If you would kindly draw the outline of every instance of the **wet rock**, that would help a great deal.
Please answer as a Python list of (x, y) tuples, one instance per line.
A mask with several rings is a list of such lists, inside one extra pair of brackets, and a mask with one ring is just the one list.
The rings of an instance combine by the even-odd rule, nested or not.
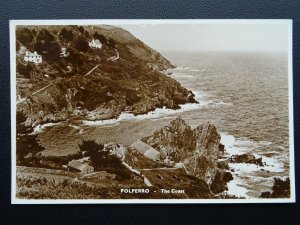
[(223, 172), (217, 171), (217, 172), (210, 186), (210, 190), (214, 193), (220, 193), (225, 191), (228, 190), (227, 183), (232, 180), (233, 180), (233, 177), (231, 173), (229, 172)]
[(217, 166), (219, 169), (228, 170), (229, 170), (229, 166), (227, 161), (219, 161), (218, 163), (217, 161)]
[(271, 196), (271, 192), (269, 191), (265, 191), (267, 192), (262, 192), (260, 196), (260, 198), (270, 198)]
[(254, 164), (260, 166), (264, 166), (263, 162), (262, 161), (262, 157), (258, 158), (257, 159), (254, 155), (250, 154), (244, 154), (240, 155), (233, 155), (231, 159), (231, 162), (234, 163), (243, 163)]
[(274, 178), (274, 184), (272, 188), (273, 192), (271, 195), (272, 198), (289, 198), (290, 196), (290, 179), (288, 178), (285, 180), (278, 178)]
[(261, 193), (260, 197), (263, 198), (289, 198), (290, 196), (290, 180), (291, 179), (287, 178), (284, 180), (280, 178), (274, 178), (274, 184), (272, 188), (272, 194), (270, 191), (264, 192)]
[(224, 146), (221, 142), (219, 145), (219, 149), (220, 155), (224, 155), (225, 151), (225, 144)]

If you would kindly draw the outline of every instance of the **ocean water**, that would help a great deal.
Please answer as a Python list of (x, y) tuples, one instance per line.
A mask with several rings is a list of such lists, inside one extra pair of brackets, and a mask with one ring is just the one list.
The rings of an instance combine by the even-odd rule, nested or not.
[(170, 56), (171, 61), (183, 66), (174, 70), (173, 76), (185, 86), (194, 90), (200, 90), (207, 93), (206, 97), (210, 104), (196, 111), (185, 112), (185, 116), (191, 124), (201, 123), (207, 120), (216, 125), (221, 135), (221, 141), (226, 147), (228, 154), (252, 153), (257, 157), (262, 157), (267, 166), (263, 167), (246, 164), (230, 164), (230, 168), (234, 170), (234, 181), (229, 183), (229, 193), (245, 197), (258, 197), (262, 191), (268, 190), (273, 186), (273, 176), (289, 176), (289, 141), (288, 78), (287, 56), (283, 54), (261, 53), (195, 53), (191, 54), (176, 53)]
[(114, 141), (128, 145), (137, 139), (150, 135), (157, 129), (166, 125), (177, 116), (181, 115), (191, 126), (195, 127), (205, 122), (209, 121), (215, 125), (221, 134), (221, 142), (226, 145), (227, 155), (247, 153), (251, 153), (258, 157), (262, 157), (267, 166), (262, 167), (246, 164), (230, 164), (234, 178), (229, 184), (229, 194), (249, 198), (258, 198), (261, 192), (270, 190), (273, 184), (273, 177), (278, 176), (282, 177), (289, 176), (289, 142), (288, 79), (287, 56), (278, 54), (262, 53), (199, 53), (173, 52), (165, 56), (178, 67), (167, 72), (173, 72), (170, 76), (195, 93), (199, 104), (191, 104), (183, 105), (181, 110), (158, 109), (145, 115), (135, 116), (124, 112), (118, 119), (105, 121), (68, 121), (63, 124), (44, 128), (39, 137), (46, 148), (45, 154), (64, 154), (68, 149), (68, 152), (77, 151), (78, 143), (85, 139), (94, 139), (100, 142)]

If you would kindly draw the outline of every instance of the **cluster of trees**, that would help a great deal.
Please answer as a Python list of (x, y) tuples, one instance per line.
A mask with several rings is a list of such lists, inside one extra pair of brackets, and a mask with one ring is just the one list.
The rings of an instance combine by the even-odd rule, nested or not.
[(80, 144), (79, 145), (80, 151), (84, 152), (85, 155), (90, 157), (91, 162), (95, 169), (99, 170), (103, 168), (108, 168), (112, 167), (116, 168), (121, 166), (121, 160), (115, 155), (110, 153), (109, 149), (105, 148), (103, 144), (99, 144), (93, 140), (85, 140)]
[[(22, 43), (22, 44), (26, 46), (26, 48), (31, 50), (33, 46), (32, 45), (34, 37), (36, 33), (36, 31), (28, 28), (22, 28), (19, 30), (17, 30), (16, 35), (16, 40), (17, 40)], [(18, 43), (17, 48), (18, 51), (20, 45)]]
[(116, 172), (116, 179), (118, 180), (122, 180), (131, 179), (132, 175), (130, 171), (123, 165), (121, 159), (116, 156), (115, 154), (111, 154), (110, 150), (107, 148), (105, 148), (103, 144), (99, 144), (93, 140), (84, 140), (79, 146), (81, 152), (84, 152), (84, 155), (89, 156), (91, 163), (91, 164), (95, 169), (97, 171), (105, 169), (112, 170), (115, 174)]
[(62, 39), (66, 42), (68, 43), (69, 42), (73, 41), (74, 35), (73, 37), (73, 32), (70, 30), (65, 29), (67, 28), (63, 28), (60, 33), (61, 34), (59, 34)]
[(66, 43), (72, 43), (75, 49), (81, 52), (87, 52), (89, 48), (87, 40), (92, 37), (99, 40), (104, 45), (110, 48), (115, 48), (117, 43), (111, 38), (107, 39), (103, 34), (99, 34), (97, 31), (92, 35), (86, 30), (81, 26), (78, 27), (79, 34), (76, 35), (72, 29), (62, 28), (57, 39), (50, 31), (46, 29), (42, 29), (37, 32), (36, 30), (27, 28), (22, 28), (19, 30), (17, 30), (16, 37), (19, 42), (17, 42), (17, 47), (20, 46), (20, 43), (24, 44), (26, 48), (32, 51), (36, 51), (43, 56), (44, 60), (49, 62), (53, 62), (59, 59), (61, 50), (61, 47), (57, 40), (62, 40)]
[(26, 65), (20, 62), (17, 62), (16, 70), (17, 72), (18, 73), (22, 75), (26, 78), (30, 78), (31, 77), (31, 73), (35, 70), (35, 65), (33, 63), (29, 63)]
[(44, 29), (42, 29), (38, 34), (36, 38), (36, 42), (34, 48), (39, 54), (43, 55), (44, 60), (48, 61), (49, 62), (53, 62), (58, 60), (60, 56), (60, 53), (61, 49), (60, 44), (56, 41), (54, 36), (48, 30)]

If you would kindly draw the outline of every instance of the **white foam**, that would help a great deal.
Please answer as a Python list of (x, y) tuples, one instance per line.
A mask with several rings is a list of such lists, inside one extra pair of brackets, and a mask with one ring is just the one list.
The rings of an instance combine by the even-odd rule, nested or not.
[(196, 91), (195, 93), (194, 91), (195, 97), (195, 99), (200, 102), (198, 103), (190, 103), (179, 105), (182, 108), (176, 110), (172, 109), (162, 108), (156, 108), (155, 110), (142, 115), (135, 115), (131, 113), (127, 112), (122, 112), (118, 118), (117, 119), (101, 120), (97, 120), (93, 121), (85, 120), (82, 122), (86, 125), (91, 126), (112, 125), (115, 125), (122, 121), (136, 120), (155, 119), (161, 118), (170, 115), (175, 115), (184, 112), (189, 111), (196, 110), (200, 108), (209, 104), (209, 100), (203, 100), (205, 99), (205, 95), (200, 91)]
[(68, 125), (71, 127), (75, 129), (80, 129), (80, 127), (75, 125)]
[(96, 126), (111, 125), (117, 125), (118, 123), (117, 119), (110, 119), (106, 120), (97, 120), (93, 121), (85, 120), (82, 121), (83, 124), (89, 126)]
[(229, 195), (233, 195), (237, 197), (241, 197), (248, 198), (250, 197), (247, 195), (248, 190), (246, 188), (239, 185), (240, 183), (241, 185), (242, 181), (236, 177), (235, 176), (234, 180), (231, 180), (231, 181), (227, 183), (228, 191), (226, 193)]
[(57, 125), (58, 125), (62, 124), (59, 122), (57, 123), (48, 123), (41, 125), (40, 124), (35, 127), (34, 128), (33, 132), (30, 134), (36, 134), (40, 133), (45, 129), (43, 128), (50, 127)]

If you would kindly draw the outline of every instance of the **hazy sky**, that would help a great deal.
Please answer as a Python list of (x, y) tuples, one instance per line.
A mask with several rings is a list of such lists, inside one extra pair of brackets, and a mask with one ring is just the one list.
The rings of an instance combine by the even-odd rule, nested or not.
[(151, 47), (159, 51), (164, 51), (166, 52), (174, 50), (199, 51), (287, 51), (288, 43), (288, 24), (194, 24), (196, 25), (188, 24), (175, 25), (173, 24), (159, 24), (157, 25), (121, 25), (121, 27), (129, 31), (135, 36)]

